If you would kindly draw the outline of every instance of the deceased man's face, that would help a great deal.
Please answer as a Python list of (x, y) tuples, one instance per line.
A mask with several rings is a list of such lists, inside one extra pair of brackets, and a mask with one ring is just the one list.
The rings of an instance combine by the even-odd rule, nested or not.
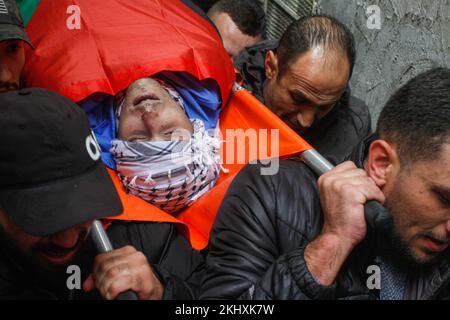
[(129, 86), (126, 92), (119, 122), (119, 138), (126, 141), (152, 141), (185, 140), (190, 139), (193, 133), (191, 122), (182, 108), (159, 82), (150, 78), (143, 78), (136, 81)]

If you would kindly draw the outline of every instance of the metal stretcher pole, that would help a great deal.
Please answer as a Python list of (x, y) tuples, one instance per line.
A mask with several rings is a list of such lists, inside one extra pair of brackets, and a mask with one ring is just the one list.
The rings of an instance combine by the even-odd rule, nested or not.
[(313, 170), (315, 174), (319, 176), (331, 170), (334, 166), (326, 159), (315, 150), (314, 149), (310, 149), (310, 150), (305, 151), (299, 156), (301, 157), (303, 162), (312, 170)]
[[(366, 224), (372, 229), (377, 229), (386, 228), (388, 225), (390, 220), (388, 211), (379, 203), (375, 201), (368, 201), (364, 206), (364, 212)], [(315, 150), (311, 149), (304, 152), (300, 154), (300, 157), (305, 164), (318, 176), (319, 176), (331, 170), (334, 166)]]

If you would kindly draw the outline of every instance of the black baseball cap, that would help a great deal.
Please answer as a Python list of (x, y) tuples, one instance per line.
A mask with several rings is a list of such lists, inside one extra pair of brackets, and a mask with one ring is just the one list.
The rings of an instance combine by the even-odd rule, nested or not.
[(56, 93), (41, 88), (32, 88), (0, 94), (0, 206), (18, 227), (31, 235), (44, 236), (51, 235), (88, 221), (119, 214), (124, 210), (113, 183), (100, 159), (101, 152), (84, 112), (72, 101)]
[(24, 29), (24, 24), (15, 0), (0, 0), (0, 41), (16, 39), (22, 40), (26, 42), (32, 47), (33, 47), (31, 42), (26, 33)]

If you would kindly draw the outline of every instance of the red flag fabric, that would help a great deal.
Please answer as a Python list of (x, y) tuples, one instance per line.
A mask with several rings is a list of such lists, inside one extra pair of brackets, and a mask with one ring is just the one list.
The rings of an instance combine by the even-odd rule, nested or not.
[(26, 30), (36, 49), (28, 52), (24, 74), (27, 86), (45, 87), (60, 93), (75, 101), (79, 101), (95, 92), (101, 92), (113, 95), (127, 87), (134, 80), (151, 75), (163, 70), (188, 72), (200, 80), (213, 77), (219, 85), (224, 102), (228, 99), (234, 80), (234, 72), (232, 64), (217, 32), (212, 25), (180, 1), (144, 0), (111, 0), (103, 1), (81, 0), (46, 0), (40, 2)]

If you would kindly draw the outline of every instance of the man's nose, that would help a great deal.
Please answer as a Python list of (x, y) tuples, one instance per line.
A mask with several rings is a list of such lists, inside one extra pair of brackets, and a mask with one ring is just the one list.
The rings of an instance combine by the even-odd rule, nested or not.
[(446, 225), (446, 229), (449, 234), (450, 234), (450, 220), (448, 220)]
[(11, 82), (12, 73), (8, 65), (0, 63), (0, 83), (4, 83)]
[(306, 107), (300, 111), (297, 115), (297, 120), (300, 126), (304, 127), (302, 128), (307, 128), (311, 127), (314, 121), (315, 117), (315, 113), (312, 107)]
[(71, 228), (63, 231), (53, 235), (50, 237), (50, 241), (54, 244), (61, 247), (69, 249), (69, 248), (73, 248), (77, 243), (81, 232), (80, 228), (76, 227)]
[(148, 134), (148, 141), (153, 141), (158, 140), (157, 134), (158, 130), (157, 125), (158, 127), (159, 118), (158, 113), (151, 109), (143, 112), (141, 117)]

